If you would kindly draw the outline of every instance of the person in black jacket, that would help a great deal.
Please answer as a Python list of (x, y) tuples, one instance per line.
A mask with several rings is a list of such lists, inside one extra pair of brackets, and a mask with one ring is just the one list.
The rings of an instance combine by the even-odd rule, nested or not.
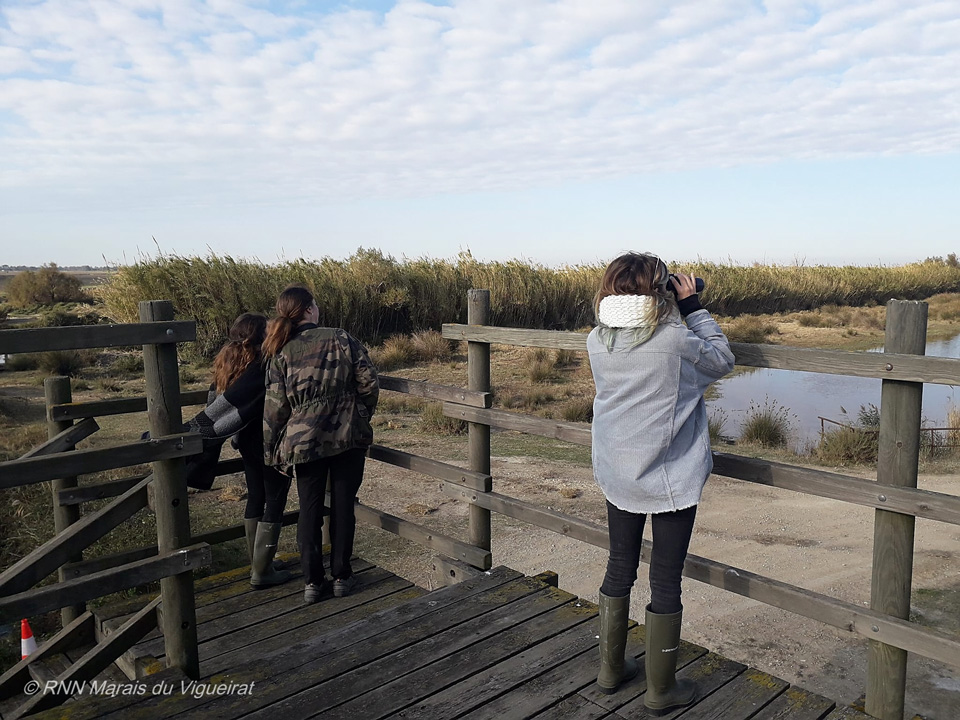
[[(231, 437), (242, 458), (247, 486), (247, 498), (244, 516), (245, 531), (251, 566), (251, 583), (256, 589), (282, 583), (290, 578), (290, 572), (273, 567), (290, 480), (275, 468), (265, 465), (263, 450), (264, 445), (262, 420), (265, 394), (265, 374), (261, 351), (266, 332), (266, 317), (260, 314), (244, 313), (235, 320), (228, 334), (228, 342), (221, 348), (214, 362), (214, 374), (207, 407), (187, 423), (190, 430), (200, 433), (208, 443), (219, 451), (218, 444)], [(199, 471), (199, 465), (187, 462), (188, 483), (192, 486), (211, 486), (213, 469)], [(198, 482), (195, 476), (200, 474), (210, 475)]]

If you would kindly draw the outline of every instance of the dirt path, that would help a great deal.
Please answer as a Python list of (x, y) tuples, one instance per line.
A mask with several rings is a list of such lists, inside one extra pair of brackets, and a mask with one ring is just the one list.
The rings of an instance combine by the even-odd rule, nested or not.
[[(690, 552), (849, 602), (869, 605), (874, 510), (713, 476), (706, 487)], [(684, 636), (691, 641), (848, 705), (866, 689), (867, 641), (854, 635), (691, 580), (684, 580)], [(559, 573), (560, 587), (595, 602), (606, 561), (605, 551), (502, 516), (493, 515), (493, 564), (504, 564), (531, 575), (549, 569)], [(492, 471), (497, 492), (605, 524), (604, 502), (588, 467), (550, 462), (538, 458), (494, 457)], [(960, 585), (956, 561), (960, 556), (960, 528), (922, 520), (917, 524), (914, 581), (914, 619), (956, 633), (956, 606)], [(466, 540), (467, 506), (443, 496), (434, 481), (377, 463), (370, 463), (360, 501)], [(960, 684), (956, 670), (911, 654), (908, 675), (907, 710), (927, 717), (948, 720), (960, 717)], [(369, 527), (358, 532), (358, 554), (431, 588), (430, 553)], [(956, 494), (960, 485), (958, 476), (929, 476), (921, 479), (922, 488)], [(631, 616), (641, 620), (648, 598), (645, 564), (633, 594)]]

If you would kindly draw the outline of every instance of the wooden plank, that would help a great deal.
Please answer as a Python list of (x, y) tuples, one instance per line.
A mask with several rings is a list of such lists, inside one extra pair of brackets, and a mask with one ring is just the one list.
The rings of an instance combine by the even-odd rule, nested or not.
[(88, 514), (48, 541), (29, 553), (0, 574), (0, 591), (4, 596), (26, 591), (75, 556), (77, 551), (87, 547), (128, 519), (147, 504), (147, 486), (151, 481), (151, 477), (147, 476), (112, 503), (93, 513)]
[(61, 476), (85, 474), (172, 458), (180, 458), (199, 453), (203, 447), (199, 434), (188, 433), (167, 436), (116, 446), (71, 452), (49, 457), (40, 457), (0, 463), (0, 489), (9, 488), (51, 480)]
[(608, 529), (604, 526), (579, 519), (569, 515), (497, 493), (480, 493), (449, 483), (442, 483), (441, 490), (447, 496), (461, 501), (477, 504), (487, 509), (599, 547), (608, 548)]
[(93, 642), (94, 638), (94, 617), (90, 611), (86, 611), (63, 628), (48, 640), (42, 643), (34, 653), (22, 660), (0, 676), (0, 700), (4, 700), (22, 692), (25, 684), (30, 678), (29, 667), (32, 663), (44, 660), (60, 654), (68, 649)]
[(196, 341), (196, 324), (193, 320), (132, 324), (116, 324), (12, 330), (0, 330), (0, 355), (41, 352), (59, 350), (98, 348), (141, 345), (168, 344)]
[(100, 500), (121, 495), (151, 474), (143, 473), (131, 477), (71, 488), (59, 491), (57, 497), (59, 506), (76, 506), (86, 502)]
[(480, 619), (478, 628), (469, 637), (457, 632), (455, 637), (442, 639), (437, 634), (414, 646), (408, 653), (397, 653), (322, 684), (275, 706), (289, 720), (313, 714), (302, 698), (325, 709), (317, 717), (358, 717), (374, 720), (399, 712), (427, 696), (473, 675), (484, 673), (489, 667), (538, 643), (553, 637), (596, 616), (596, 608), (570, 602), (573, 597), (553, 588), (546, 588), (532, 597), (565, 602), (558, 607), (530, 616), (537, 609), (534, 603), (522, 600)]
[[(136, 397), (134, 398), (124, 398), (86, 402), (66, 403), (55, 404), (48, 408), (48, 414), (51, 419), (60, 421), (67, 420), (143, 412), (147, 410), (147, 397)], [(207, 404), (208, 390), (182, 391), (180, 397), (180, 403), (182, 407)]]
[(561, 701), (533, 717), (533, 720), (600, 720), (617, 717), (606, 710), (578, 696), (574, 695)]
[(477, 596), (470, 607), (452, 608), (440, 617), (450, 618), (450, 612), (459, 609), (469, 612), (470, 617), (465, 621), (456, 613), (441, 626), (425, 628), (418, 623), (417, 633), (405, 645), (386, 655), (380, 642), (369, 648), (364, 644), (357, 644), (342, 650), (315, 672), (309, 672), (309, 685), (300, 679), (308, 665), (296, 670), (296, 689), (304, 690), (296, 695), (286, 685), (281, 691), (287, 700), (269, 705), (264, 711), (271, 712), (281, 711), (292, 718), (337, 707), (338, 713), (367, 718), (369, 707), (360, 712), (351, 704), (343, 704), (398, 678), (453, 654), (485, 639), (492, 639), (505, 629), (517, 630), (524, 621), (542, 616), (559, 607), (569, 604), (573, 598), (569, 594), (523, 579), (505, 585), (499, 592)]
[[(884, 380), (882, 384), (877, 475), (878, 491), (883, 492), (889, 488), (917, 488), (923, 384)], [(906, 620), (910, 616), (915, 525), (915, 517), (878, 509), (875, 516), (871, 595), (871, 610)], [(881, 720), (902, 720), (906, 688), (907, 654), (903, 649), (871, 641), (869, 651), (865, 710)], [(886, 307), (885, 351), (923, 355), (926, 343), (927, 305), (922, 302), (891, 300)]]
[(764, 708), (787, 689), (788, 683), (780, 679), (752, 668), (748, 669), (707, 697), (702, 699), (685, 713), (684, 717), (694, 720), (706, 720), (721, 717), (725, 720), (747, 720), (755, 715), (759, 709)]
[(442, 336), (449, 340), (481, 342), (495, 344), (526, 347), (541, 347), (551, 349), (564, 349), (582, 351), (586, 350), (587, 333), (502, 327), (477, 324), (466, 324), (446, 323), (442, 325)]
[(595, 654), (598, 643), (599, 618), (595, 618), (574, 627), (503, 660), (479, 673), (470, 676), (402, 710), (406, 720), (451, 720), (515, 688), (562, 663), (573, 655), (577, 655), (581, 661), (596, 670)]
[[(157, 607), (160, 601), (159, 597), (144, 608), (106, 641), (98, 644), (57, 679), (66, 687), (71, 683), (93, 679), (142, 636), (157, 626)], [(70, 698), (70, 694), (57, 692), (43, 692), (35, 695), (10, 717), (14, 720), (42, 710), (61, 705)]]
[(22, 460), (35, 457), (48, 456), (65, 452), (72, 449), (74, 445), (98, 431), (100, 427), (93, 418), (88, 418), (77, 424), (69, 426), (51, 437), (44, 443), (32, 449), (17, 459)]
[(357, 520), (393, 533), (399, 536), (430, 548), (445, 555), (461, 560), (482, 569), (491, 568), (492, 561), (490, 552), (435, 532), (414, 523), (357, 502), (354, 508)]
[[(925, 357), (899, 353), (881, 353), (811, 349), (747, 343), (730, 343), (737, 365), (808, 372), (937, 384), (960, 385), (960, 360), (952, 358)], [(586, 334), (582, 333), (453, 324), (443, 324), (443, 337), (450, 339), (507, 345), (578, 350), (586, 350)]]
[(960, 497), (953, 495), (922, 490), (912, 487), (883, 486), (874, 481), (849, 476), (841, 474), (723, 453), (713, 453), (714, 463), (713, 474), (861, 505), (960, 525)]
[(147, 583), (177, 573), (188, 572), (211, 563), (210, 547), (204, 544), (186, 548), (155, 558), (151, 558), (79, 578), (13, 595), (0, 597), (0, 622), (8, 622), (12, 620), (31, 616)]
[(762, 709), (752, 720), (820, 720), (835, 707), (834, 701), (807, 691), (797, 687), (791, 687)]
[(571, 696), (581, 689), (596, 681), (598, 670), (598, 662), (596, 650), (592, 648), (582, 653), (571, 657), (561, 664), (548, 671), (528, 680), (521, 685), (485, 703), (462, 716), (464, 720), (497, 720), (508, 717), (529, 718)]
[[(655, 717), (669, 720), (682, 714), (686, 717), (687, 713), (693, 712), (701, 703), (709, 700), (710, 695), (725, 685), (746, 670), (746, 666), (710, 652), (676, 673), (678, 678), (688, 678), (697, 683), (700, 697), (705, 698), (692, 707), (679, 708), (659, 716), (654, 715), (643, 705), (643, 696), (638, 697), (617, 710), (616, 716), (633, 720), (650, 720)], [(722, 714), (713, 714), (713, 718), (727, 718)]]
[[(685, 576), (803, 616), (943, 662), (960, 668), (960, 641), (943, 633), (827, 596), (688, 553), (684, 569)], [(448, 496), (479, 504), (492, 510), (606, 549), (609, 541), (606, 528), (599, 525), (495, 493), (476, 493), (445, 483), (441, 488)], [(649, 563), (651, 544), (644, 540), (642, 560)]]
[(825, 720), (876, 720), (873, 717), (852, 707), (843, 706), (837, 708), (823, 719)]
[[(303, 588), (302, 573), (298, 571), (292, 580), (281, 585), (238, 595), (198, 609), (198, 642), (203, 643), (234, 633), (241, 633), (263, 622), (280, 617), (303, 607), (302, 598)], [(357, 593), (393, 576), (389, 571), (364, 563), (355, 563), (354, 567), (359, 583)], [(140, 649), (157, 657), (162, 657), (164, 650), (161, 638), (143, 643)]]
[(547, 437), (586, 446), (591, 446), (591, 435), (590, 424), (555, 420), (529, 416), (519, 413), (500, 410), (473, 408), (444, 402), (443, 409), (444, 415), (473, 423), (481, 423), (494, 427)]
[(223, 636), (202, 644), (200, 648), (202, 673), (206, 677), (240, 666), (249, 661), (253, 645), (258, 655), (273, 653), (294, 646), (302, 640), (305, 633), (315, 632), (314, 623), (319, 623), (318, 627), (324, 627), (329, 617), (339, 625), (347, 624), (421, 596), (427, 592), (402, 578), (395, 576), (366, 589), (362, 595), (352, 595), (335, 604), (327, 602), (299, 606), (295, 611), (248, 628), (244, 632)]
[(435, 400), (446, 401), (477, 407), (486, 408), (490, 407), (492, 403), (492, 393), (487, 392), (468, 390), (454, 386), (436, 384), (388, 375), (379, 375), (380, 390), (385, 390), (404, 393)]
[(468, 578), (478, 576), (482, 571), (466, 563), (440, 555), (436, 555), (433, 559), (432, 563), (433, 577), (438, 586), (449, 585), (458, 583)]
[[(87, 560), (66, 566), (65, 570), (71, 578), (81, 577), (96, 572), (158, 555), (158, 550), (156, 546), (146, 546)], [(235, 525), (209, 530), (192, 537), (192, 544), (206, 543), (212, 545), (244, 537), (244, 525), (240, 523)], [(299, 510), (285, 512), (281, 523), (285, 526), (298, 523)], [(245, 568), (240, 571), (244, 576), (248, 578), (249, 570)], [(204, 581), (209, 579), (203, 579), (197, 582), (197, 593)]]
[[(69, 703), (69, 720), (97, 720), (112, 713), (116, 713), (118, 717), (122, 717), (122, 710), (144, 702), (144, 696), (133, 694), (112, 696), (108, 694), (88, 694), (82, 695)], [(156, 684), (163, 682), (179, 690), (182, 682), (187, 684), (190, 680), (183, 672), (176, 668), (166, 668), (151, 676), (148, 687), (152, 688)], [(66, 713), (56, 709), (32, 715), (30, 720), (61, 720)]]
[(281, 651), (262, 655), (227, 673), (213, 676), (211, 682), (257, 683), (253, 697), (195, 698), (184, 696), (164, 698), (143, 715), (150, 718), (168, 717), (182, 713), (201, 714), (206, 718), (233, 718), (252, 712), (353, 668), (358, 651), (349, 649), (359, 644), (363, 646), (362, 657), (369, 661), (416, 643), (431, 630), (456, 625), (496, 608), (513, 597), (533, 594), (543, 585), (524, 577), (509, 568), (499, 567), (486, 576), (434, 592), (400, 606), (343, 626), (324, 634), (316, 633)]
[(368, 449), (367, 456), (375, 460), (423, 474), (435, 478), (457, 483), (481, 491), (491, 490), (492, 480), (489, 473), (479, 473), (450, 464), (375, 444)]

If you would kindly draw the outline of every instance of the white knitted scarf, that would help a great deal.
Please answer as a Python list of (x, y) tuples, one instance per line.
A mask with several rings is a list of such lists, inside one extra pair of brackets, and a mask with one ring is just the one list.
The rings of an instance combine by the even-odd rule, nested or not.
[(612, 328), (635, 328), (656, 326), (658, 319), (658, 308), (656, 300), (650, 295), (610, 295), (601, 300), (598, 310), (598, 319), (602, 324)]

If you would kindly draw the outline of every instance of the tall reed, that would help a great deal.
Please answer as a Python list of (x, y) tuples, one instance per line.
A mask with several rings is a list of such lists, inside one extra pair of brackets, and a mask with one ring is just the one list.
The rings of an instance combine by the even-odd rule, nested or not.
[[(376, 250), (362, 249), (346, 259), (297, 260), (271, 265), (224, 256), (190, 257), (166, 255), (121, 267), (97, 292), (110, 319), (120, 322), (136, 321), (139, 300), (171, 299), (179, 317), (198, 320), (198, 341), (194, 350), (208, 356), (217, 351), (233, 318), (246, 311), (271, 313), (277, 294), (290, 282), (306, 283), (316, 294), (322, 324), (344, 327), (371, 345), (389, 335), (439, 329), (444, 322), (466, 322), (466, 290), (485, 287), (491, 291), (491, 324), (506, 326), (555, 329), (576, 329), (593, 324), (593, 299), (604, 265), (581, 265), (552, 268), (518, 260), (484, 263), (463, 252), (454, 260), (424, 258), (397, 260)], [(960, 269), (942, 261), (930, 260), (907, 265), (862, 267), (727, 265), (703, 262), (671, 265), (675, 271), (692, 272), (706, 280), (703, 302), (715, 313), (727, 315), (803, 310), (828, 304), (853, 306), (886, 302), (890, 298), (921, 299), (939, 293), (960, 291)]]

